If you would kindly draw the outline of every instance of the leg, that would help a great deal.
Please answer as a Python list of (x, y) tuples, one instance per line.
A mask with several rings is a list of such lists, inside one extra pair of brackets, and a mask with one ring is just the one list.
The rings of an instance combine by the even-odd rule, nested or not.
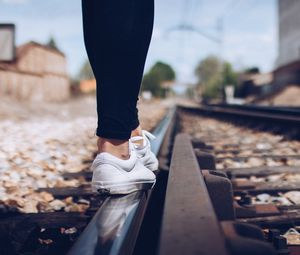
[(129, 140), (132, 130), (138, 127), (139, 123), (137, 116), (136, 104), (141, 82), (147, 53), (152, 34), (154, 10), (154, 0), (82, 0), (84, 33), (84, 38), (87, 51), (97, 82), (97, 100), (98, 126), (96, 134), (100, 137), (107, 139), (114, 139), (124, 141)]
[(92, 189), (96, 192), (114, 194), (126, 194), (138, 190), (151, 188), (155, 182), (155, 175), (144, 165), (140, 162), (134, 150), (129, 154), (129, 140), (132, 130), (139, 126), (136, 106), (147, 53), (151, 37), (153, 24), (154, 0), (82, 0), (84, 33), (85, 43), (88, 55), (97, 83), (97, 99), (98, 127), (96, 133), (99, 137), (98, 144), (99, 153), (90, 168), (93, 172), (92, 183)]

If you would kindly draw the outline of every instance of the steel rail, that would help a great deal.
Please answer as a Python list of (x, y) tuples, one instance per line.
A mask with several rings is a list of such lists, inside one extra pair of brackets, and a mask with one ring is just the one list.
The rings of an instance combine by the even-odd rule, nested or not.
[(284, 114), (274, 113), (268, 113), (255, 111), (251, 111), (239, 109), (225, 109), (220, 106), (205, 106), (200, 108), (202, 109), (202, 110), (207, 112), (216, 113), (220, 113), (234, 116), (245, 117), (253, 118), (263, 120), (269, 120), (278, 122), (291, 123), (300, 124), (300, 116), (292, 116)]
[(233, 122), (238, 125), (257, 128), (278, 134), (282, 134), (288, 138), (296, 139), (300, 139), (300, 114), (273, 113), (255, 110), (256, 111), (248, 110), (244, 110), (236, 108), (228, 108), (220, 106), (207, 106), (205, 105), (189, 107), (179, 105), (181, 106), (177, 107), (181, 110), (214, 118), (218, 118), (222, 120)]
[(165, 204), (163, 217), (160, 244), (159, 255), (195, 254), (210, 255), (214, 254), (225, 255), (229, 254), (226, 244), (225, 239), (216, 215), (203, 177), (189, 136), (183, 133), (176, 136), (169, 173)]
[(231, 104), (208, 104), (205, 106), (219, 107), (233, 109), (245, 110), (250, 111), (256, 111), (270, 113), (279, 114), (283, 114), (300, 116), (300, 107), (278, 106), (269, 106), (250, 104), (245, 105)]

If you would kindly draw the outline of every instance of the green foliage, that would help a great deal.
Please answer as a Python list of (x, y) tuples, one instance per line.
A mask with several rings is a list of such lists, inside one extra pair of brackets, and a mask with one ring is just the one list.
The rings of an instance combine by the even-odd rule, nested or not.
[(204, 97), (209, 98), (217, 98), (221, 97), (222, 93), (222, 83), (221, 78), (219, 75), (215, 75), (208, 81), (205, 87), (205, 89), (203, 95)]
[(223, 96), (224, 86), (228, 85), (232, 85), (236, 86), (237, 82), (237, 75), (233, 69), (231, 64), (228, 62), (222, 63), (220, 59), (215, 56), (209, 56), (202, 60), (195, 69), (195, 73), (198, 79), (197, 87), (201, 87), (203, 97), (209, 99), (216, 98), (220, 98)]
[(150, 69), (149, 73), (153, 75), (157, 76), (158, 80), (161, 81), (171, 81), (175, 80), (176, 77), (175, 72), (170, 65), (167, 64), (162, 62), (158, 62)]
[(197, 86), (200, 86), (202, 91), (202, 96), (206, 98), (216, 98), (221, 96), (222, 78), (222, 65), (220, 60), (215, 56), (208, 56), (208, 57), (202, 60), (198, 65), (195, 70), (195, 73), (198, 79), (198, 83)]
[(82, 66), (77, 76), (78, 81), (79, 80), (83, 80), (94, 79), (94, 76), (91, 65), (90, 64), (89, 60), (86, 60)]
[(208, 82), (216, 76), (219, 76), (221, 73), (222, 68), (220, 60), (215, 56), (208, 56), (208, 57), (201, 61), (200, 62), (196, 68), (195, 71), (195, 73), (198, 78), (199, 83), (204, 83), (204, 84)]
[(226, 87), (226, 85), (232, 85), (236, 87), (238, 78), (237, 77), (237, 73), (233, 70), (232, 66), (229, 62), (225, 62), (223, 66), (223, 70), (222, 74), (223, 78), (223, 83)]
[(161, 96), (161, 90), (160, 83), (158, 77), (150, 73), (148, 73), (144, 75), (142, 83), (142, 90), (147, 91), (151, 91), (154, 96)]
[(55, 40), (53, 36), (52, 35), (49, 39), (48, 43), (46, 45), (51, 48), (56, 50), (60, 50), (59, 49)]
[(171, 66), (165, 63), (161, 62), (157, 62), (150, 70), (147, 74), (144, 75), (142, 83), (142, 90), (145, 91), (151, 91), (153, 95), (157, 97), (161, 97), (165, 96), (166, 91), (161, 86), (163, 82), (167, 81), (171, 81), (175, 80), (176, 76), (175, 72)]

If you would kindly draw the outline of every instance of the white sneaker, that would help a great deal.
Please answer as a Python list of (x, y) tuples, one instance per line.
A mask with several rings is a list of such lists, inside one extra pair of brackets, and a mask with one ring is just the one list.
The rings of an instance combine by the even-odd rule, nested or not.
[[(153, 152), (151, 150), (151, 145), (150, 140), (156, 139), (155, 138), (155, 136), (149, 132), (145, 130), (142, 130), (142, 136), (135, 136), (130, 138), (130, 139), (133, 144), (136, 153), (138, 158), (144, 166), (148, 168), (149, 170), (154, 171), (158, 170), (159, 163), (157, 158)], [(139, 140), (143, 140), (143, 145), (139, 145), (135, 143), (135, 142)]]
[(103, 194), (127, 194), (139, 190), (145, 190), (150, 189), (154, 186), (156, 179), (155, 175), (141, 163), (138, 159), (135, 151), (129, 140), (130, 154), (130, 158), (127, 160), (123, 160), (116, 157), (109, 153), (105, 152), (98, 154), (93, 163), (90, 169), (93, 171), (92, 184), (92, 191), (97, 192)]

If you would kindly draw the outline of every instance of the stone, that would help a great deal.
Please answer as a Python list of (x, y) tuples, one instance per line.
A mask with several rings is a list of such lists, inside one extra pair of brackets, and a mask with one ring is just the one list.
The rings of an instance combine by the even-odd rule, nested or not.
[(283, 197), (284, 197), (288, 199), (294, 203), (294, 204), (298, 204), (299, 206), (300, 202), (300, 191), (290, 191), (285, 193), (284, 192)]
[(56, 199), (52, 201), (49, 203), (49, 205), (53, 210), (58, 211), (62, 210), (65, 206), (66, 208), (66, 203), (60, 200)]
[(40, 195), (42, 199), (46, 202), (50, 202), (54, 200), (54, 198), (52, 194), (47, 192), (40, 192)]

